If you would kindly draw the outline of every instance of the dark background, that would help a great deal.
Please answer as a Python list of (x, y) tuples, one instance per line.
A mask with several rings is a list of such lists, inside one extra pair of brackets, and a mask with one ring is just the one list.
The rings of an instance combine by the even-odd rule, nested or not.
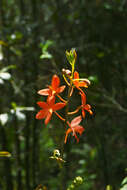
[[(127, 78), (127, 1), (125, 0), (61, 0), (0, 0), (0, 106), (1, 114), (0, 137), (0, 151), (8, 151), (12, 154), (12, 158), (0, 158), (0, 190), (30, 190), (41, 184), (51, 190), (58, 190), (66, 189), (76, 176), (82, 176), (85, 182), (77, 189), (82, 190), (104, 190), (109, 183), (114, 189), (118, 190), (123, 179), (126, 175), (127, 161)], [(91, 79), (91, 85), (87, 91), (87, 101), (92, 107), (94, 114), (92, 117), (87, 114), (85, 119), (82, 124), (85, 129), (78, 145), (72, 136), (69, 136), (64, 152), (64, 157), (66, 161), (63, 171), (59, 170), (57, 163), (53, 160), (49, 159), (54, 149), (59, 147), (63, 133), (63, 129), (59, 119), (55, 115), (49, 125), (45, 126), (43, 121), (36, 120), (35, 116), (38, 110), (36, 103), (40, 98), (37, 92), (51, 82), (52, 75), (56, 73), (61, 79), (61, 84), (64, 84), (61, 73), (62, 68), (70, 68), (66, 58), (65, 51), (76, 47), (78, 58), (77, 57), (76, 69), (80, 74), (81, 77), (85, 77)], [(75, 96), (73, 98), (74, 104), (78, 104), (81, 100)]]

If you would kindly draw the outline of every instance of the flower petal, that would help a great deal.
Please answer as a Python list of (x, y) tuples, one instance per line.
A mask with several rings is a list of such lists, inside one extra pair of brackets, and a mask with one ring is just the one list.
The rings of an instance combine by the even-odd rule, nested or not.
[(82, 103), (82, 105), (85, 105), (86, 103), (86, 97), (85, 93), (82, 93), (80, 92)]
[(84, 106), (84, 109), (88, 111), (92, 116), (93, 114), (93, 113), (91, 109), (91, 105), (87, 104)]
[(74, 73), (74, 79), (79, 79), (79, 74), (76, 70)]
[(84, 119), (86, 114), (83, 108), (82, 110), (82, 116)]
[(90, 110), (91, 108), (92, 107), (88, 104), (86, 104), (84, 108), (87, 110)]
[(48, 106), (46, 102), (42, 102), (40, 101), (36, 103), (40, 106), (38, 107), (40, 107), (44, 109), (46, 109)]
[(55, 96), (53, 94), (52, 96), (48, 96), (47, 101), (48, 104), (51, 108), (55, 103)]
[(79, 125), (78, 125), (74, 127), (74, 131), (80, 134), (81, 135), (85, 129), (81, 126)]
[(41, 119), (45, 118), (45, 117), (47, 113), (48, 112), (44, 110), (40, 110), (36, 115), (36, 119)]
[(70, 127), (66, 132), (66, 134), (64, 142), (65, 144), (67, 142), (67, 138), (69, 133), (73, 131), (72, 130)]
[(48, 96), (50, 93), (50, 89), (46, 88), (48, 89), (43, 89), (38, 91), (37, 93), (40, 95)]
[(62, 93), (64, 90), (66, 86), (64, 85), (62, 86), (57, 89), (57, 93)]
[(85, 82), (79, 82), (79, 86), (82, 87), (88, 88), (88, 84)]
[(82, 119), (81, 116), (78, 116), (74, 118), (71, 122), (71, 127), (74, 127), (80, 123)]
[(93, 114), (93, 113), (91, 109), (91, 105), (87, 104), (84, 106), (84, 109), (88, 111), (92, 116)]
[(54, 104), (52, 108), (53, 108), (53, 112), (54, 111), (61, 109), (65, 106), (66, 106), (66, 103), (58, 103)]
[(53, 75), (52, 80), (52, 81), (51, 85), (54, 90), (58, 88), (60, 84), (60, 80), (58, 76), (57, 75)]
[(52, 113), (53, 113), (51, 109), (50, 111), (48, 111), (45, 121), (45, 125), (47, 125), (51, 119)]

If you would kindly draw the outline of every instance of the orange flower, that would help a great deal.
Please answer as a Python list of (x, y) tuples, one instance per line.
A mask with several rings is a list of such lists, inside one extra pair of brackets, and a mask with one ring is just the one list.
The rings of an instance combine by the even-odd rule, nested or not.
[(88, 111), (92, 116), (93, 113), (91, 109), (91, 106), (88, 104), (86, 104), (86, 97), (85, 93), (80, 93), (81, 97), (82, 105), (81, 104), (82, 108), (82, 115), (84, 119), (85, 115), (85, 111)]
[(52, 79), (51, 86), (48, 87), (50, 88), (39, 90), (38, 93), (40, 95), (49, 96), (53, 96), (62, 92), (63, 92), (66, 86), (65, 85), (61, 86), (60, 85), (60, 80), (58, 76), (57, 75), (53, 75)]
[(79, 117), (75, 117), (71, 122), (72, 123), (67, 122), (69, 126), (69, 128), (66, 132), (65, 140), (64, 143), (68, 142), (67, 141), (68, 134), (72, 132), (73, 133), (73, 137), (74, 135), (77, 141), (78, 142), (79, 142), (79, 138), (77, 137), (76, 133), (79, 133), (81, 136), (82, 132), (83, 134), (84, 128), (78, 124), (80, 123), (82, 119), (81, 116), (77, 116)]
[(79, 90), (79, 87), (83, 87), (88, 88), (88, 85), (90, 85), (90, 81), (87, 79), (81, 79), (79, 78), (79, 74), (76, 70), (74, 73), (73, 85), (74, 83), (75, 87), (77, 87)]
[(37, 102), (38, 105), (42, 108), (36, 115), (36, 119), (41, 119), (45, 118), (45, 124), (47, 125), (49, 122), (54, 111), (62, 109), (66, 104), (64, 103), (56, 103), (55, 105), (55, 97), (50, 98), (52, 97), (48, 98), (47, 97), (47, 102)]

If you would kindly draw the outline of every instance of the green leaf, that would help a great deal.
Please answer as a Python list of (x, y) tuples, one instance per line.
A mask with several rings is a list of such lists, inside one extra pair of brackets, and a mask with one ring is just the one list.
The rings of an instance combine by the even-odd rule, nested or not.
[(103, 58), (105, 56), (104, 52), (99, 52), (96, 56), (99, 58)]
[(5, 72), (9, 70), (10, 69), (15, 69), (16, 67), (16, 65), (10, 65), (6, 67), (5, 67), (0, 70), (0, 72)]
[(47, 52), (46, 52), (39, 57), (42, 59), (51, 59), (52, 57), (52, 55)]
[(53, 41), (49, 40), (47, 40), (44, 44), (42, 43), (41, 42), (40, 46), (42, 49), (43, 54), (45, 52), (47, 52), (48, 47), (50, 47), (53, 43)]
[(97, 82), (98, 84), (98, 78), (95, 74), (94, 76), (89, 76), (88, 79), (92, 82), (96, 84)]
[(106, 190), (112, 190), (112, 186), (111, 185), (107, 185), (106, 188)]
[(69, 51), (66, 51), (66, 55), (67, 59), (72, 66), (73, 64), (73, 68), (77, 57), (77, 55), (75, 49), (71, 49), (69, 53)]
[(127, 177), (125, 177), (122, 182), (121, 184), (122, 188), (121, 186), (120, 190), (127, 190)]
[(1, 40), (0, 41), (0, 45), (7, 46), (9, 45), (5, 42)]

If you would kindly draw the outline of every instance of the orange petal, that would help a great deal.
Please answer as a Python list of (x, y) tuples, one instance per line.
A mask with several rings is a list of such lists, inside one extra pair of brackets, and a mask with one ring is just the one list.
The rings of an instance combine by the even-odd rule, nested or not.
[(82, 103), (82, 105), (85, 105), (86, 103), (86, 96), (84, 92), (82, 93), (80, 92)]
[(78, 125), (75, 127), (74, 128), (75, 132), (79, 133), (81, 135), (83, 133), (84, 129), (82, 126)]
[(79, 79), (79, 74), (76, 70), (74, 73), (74, 79)]
[(41, 89), (43, 90), (39, 90), (37, 93), (40, 95), (48, 96), (50, 93), (50, 89)]
[(46, 102), (40, 102), (42, 101), (36, 103), (40, 106), (38, 107), (40, 107), (44, 109), (46, 109), (48, 106)]
[[(76, 70), (74, 73), (74, 79), (79, 79), (79, 74)], [(79, 81), (77, 80), (72, 82), (74, 83), (73, 84), (77, 87), (79, 87)]]
[(55, 111), (63, 108), (66, 104), (64, 103), (57, 103), (55, 104), (54, 104), (52, 108), (53, 108), (53, 111)]
[(66, 134), (64, 142), (66, 145), (68, 134), (73, 131), (72, 130), (70, 127), (66, 132)]
[(45, 125), (47, 125), (51, 119), (52, 114), (52, 110), (48, 111), (45, 121)]
[(82, 115), (84, 119), (86, 114), (83, 108), (82, 111)]
[(40, 110), (36, 115), (36, 119), (41, 119), (45, 118), (45, 117), (47, 113), (48, 112), (44, 110)]
[(91, 108), (92, 107), (88, 104), (87, 104), (84, 106), (85, 110), (89, 111)]
[(57, 89), (58, 88), (60, 84), (60, 80), (58, 76), (57, 75), (53, 75), (52, 79), (52, 83), (51, 84), (53, 89)]
[(87, 111), (91, 114), (89, 115), (93, 115), (93, 112), (91, 110)]
[(88, 88), (88, 84), (85, 82), (79, 82), (79, 86), (82, 87)]
[(57, 89), (57, 93), (59, 93), (63, 92), (66, 86), (64, 85), (62, 86)]
[(52, 107), (54, 105), (55, 101), (55, 96), (53, 94), (52, 96), (48, 96), (47, 101), (48, 105), (50, 105)]

